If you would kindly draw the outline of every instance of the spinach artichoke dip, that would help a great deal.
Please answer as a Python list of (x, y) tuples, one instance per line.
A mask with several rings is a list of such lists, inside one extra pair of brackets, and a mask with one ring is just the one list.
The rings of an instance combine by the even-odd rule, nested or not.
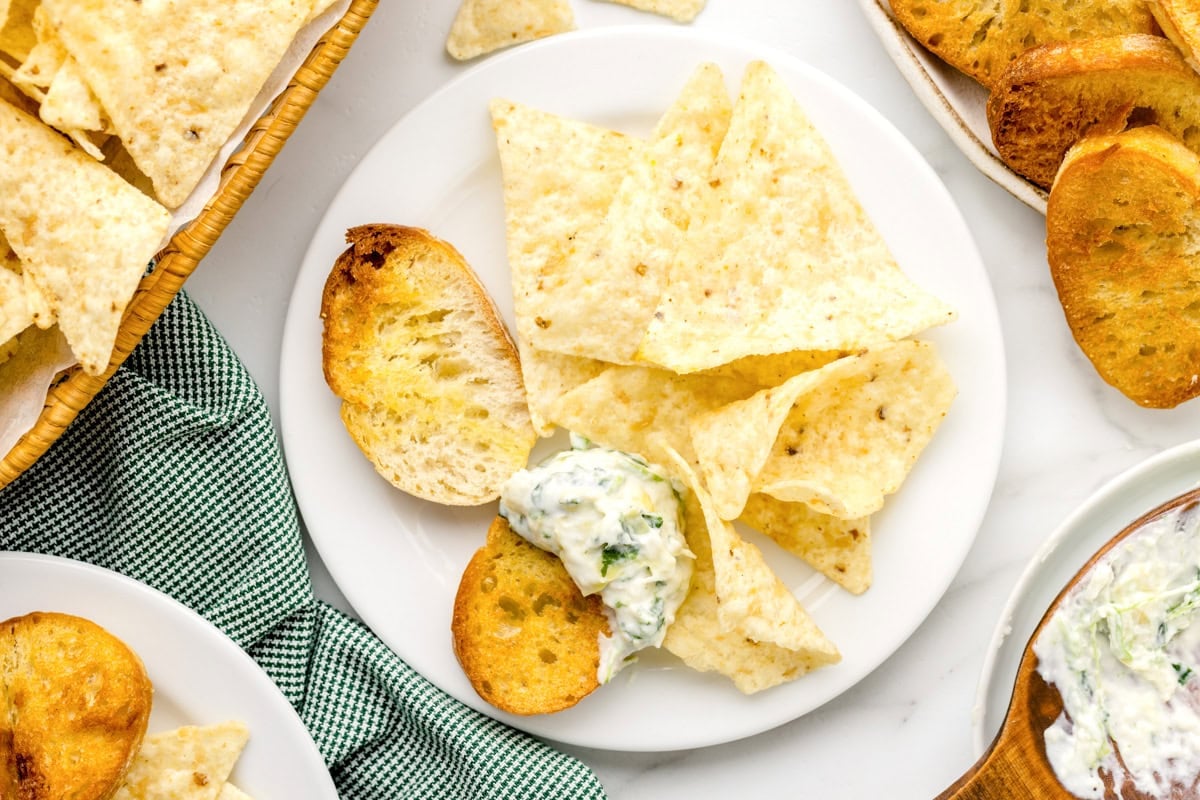
[(1114, 776), (1118, 790), (1124, 774), (1147, 797), (1170, 798), (1172, 785), (1192, 786), (1200, 770), (1200, 625), (1194, 624), (1200, 604), (1200, 508), (1193, 503), (1156, 518), (1118, 544), (1088, 572), (1048, 622), (1034, 645), (1040, 675), (1060, 691), (1065, 711), (1045, 733), (1047, 755), (1062, 785), (1080, 799), (1104, 797), (1101, 771)]
[(557, 555), (584, 595), (600, 593), (612, 636), (601, 636), (598, 680), (604, 684), (633, 659), (634, 654), (645, 647), (660, 646), (689, 587), (693, 557), (683, 536), (680, 489), (657, 467), (630, 453), (594, 446), (582, 437), (571, 435), (572, 449), (555, 454), (534, 468), (519, 471), (508, 482), (502, 492), (499, 511), (515, 532), (536, 546)]

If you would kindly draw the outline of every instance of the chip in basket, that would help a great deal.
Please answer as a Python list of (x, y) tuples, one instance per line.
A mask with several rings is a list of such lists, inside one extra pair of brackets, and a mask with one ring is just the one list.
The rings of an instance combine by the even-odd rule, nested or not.
[(101, 374), (108, 365), (123, 311), (152, 257), (164, 240), (170, 220), (166, 210), (37, 120), (10, 105), (0, 102), (0, 148), (23, 155), (8, 162), (0, 175), (0, 227), (27, 274), (46, 299), (83, 369), (91, 374)]
[(313, 0), (173, 0), (113, 3), (108, 0), (42, 0), (42, 7), (68, 54), (72, 57), (112, 123), (113, 129), (141, 171), (152, 180), (158, 199), (170, 209), (183, 204), (239, 124), (296, 35), (317, 9)]
[(36, 39), (32, 26), (32, 19), (40, 0), (0, 0), (0, 51), (10, 56), (18, 63), (23, 62), (36, 43)]

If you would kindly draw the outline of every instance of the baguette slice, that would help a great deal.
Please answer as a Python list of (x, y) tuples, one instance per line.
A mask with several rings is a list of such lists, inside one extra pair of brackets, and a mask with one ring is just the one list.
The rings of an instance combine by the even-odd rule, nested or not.
[(1087, 0), (1075, 3), (1064, 3), (1060, 0), (890, 0), (895, 18), (924, 46), (946, 62), (990, 88), (1010, 62), (1029, 48), (1049, 43), (1130, 33), (1157, 33), (1155, 21), (1143, 0)]
[(380, 474), (398, 488), (418, 497), (449, 505), (478, 505), (496, 499), (505, 480), (525, 465), (536, 438), (529, 416), (516, 350), (489, 296), (461, 255), (451, 245), (418, 228), (379, 224), (354, 227), (346, 233), (350, 247), (339, 257), (326, 282), (322, 302), (324, 375), (332, 391), (342, 399), (341, 416), (349, 433)]
[(1200, 7), (1192, 0), (1148, 0), (1148, 6), (1165, 35), (1177, 47), (1194, 70), (1200, 70)]
[(548, 713), (571, 707), (598, 687), (599, 637), (610, 632), (599, 595), (583, 596), (558, 557), (531, 544), (510, 529), (504, 518), (496, 517), (489, 529), (485, 546), (476, 552), (463, 574), (455, 600), (451, 627), (455, 654), (473, 687), (484, 700), (503, 711), (521, 715)]
[(0, 796), (17, 800), (107, 800), (117, 791), (145, 736), (152, 703), (152, 687), (141, 660), (124, 643), (92, 621), (65, 614), (36, 612), (0, 623), (0, 738)]
[(1002, 159), (1017, 172), (1044, 188), (1049, 188), (1068, 149), (1089, 133), (1114, 133), (1134, 124), (1157, 124), (1183, 140), (1189, 148), (1200, 153), (1200, 79), (1168, 39), (1145, 35), (1128, 35), (1049, 45), (1029, 50), (1010, 64), (989, 96), (987, 114), (994, 142)]
[(1200, 158), (1164, 130), (1151, 126), (1112, 135), (1086, 138), (1069, 152), (1048, 200), (1047, 241), (1049, 266), (1069, 325), (1076, 340), (1104, 380), (1142, 406), (1167, 409), (1200, 394), (1200, 261), (1196, 259), (1195, 243), (1200, 237)]

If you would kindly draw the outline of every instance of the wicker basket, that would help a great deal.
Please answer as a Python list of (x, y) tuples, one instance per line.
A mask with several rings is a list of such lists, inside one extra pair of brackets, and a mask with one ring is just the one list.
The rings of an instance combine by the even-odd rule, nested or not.
[(242, 147), (229, 159), (223, 169), (218, 190), (197, 217), (178, 231), (159, 254), (154, 269), (143, 278), (125, 313), (107, 371), (94, 377), (75, 367), (51, 389), (37, 423), (0, 462), (0, 489), (13, 481), (45, 453), (130, 354), (179, 291), (184, 282), (211, 248), (260, 180), (270, 164), (346, 54), (377, 5), (379, 0), (353, 0), (345, 15), (321, 39), (284, 90), (248, 133)]

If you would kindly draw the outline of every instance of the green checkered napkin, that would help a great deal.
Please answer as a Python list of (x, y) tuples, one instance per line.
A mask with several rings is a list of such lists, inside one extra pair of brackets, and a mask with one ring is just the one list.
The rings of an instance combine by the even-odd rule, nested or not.
[(305, 563), (294, 503), (266, 404), (250, 376), (194, 304), (182, 295), (170, 306), (131, 358), (34, 468), (0, 492), (0, 549), (56, 554), (120, 571), (178, 598), (213, 622), (255, 658), (297, 709), (326, 760), (342, 798), (603, 798), (604, 791), (587, 767), (532, 738), (468, 709), (427, 682), (362, 625), (314, 597)]

